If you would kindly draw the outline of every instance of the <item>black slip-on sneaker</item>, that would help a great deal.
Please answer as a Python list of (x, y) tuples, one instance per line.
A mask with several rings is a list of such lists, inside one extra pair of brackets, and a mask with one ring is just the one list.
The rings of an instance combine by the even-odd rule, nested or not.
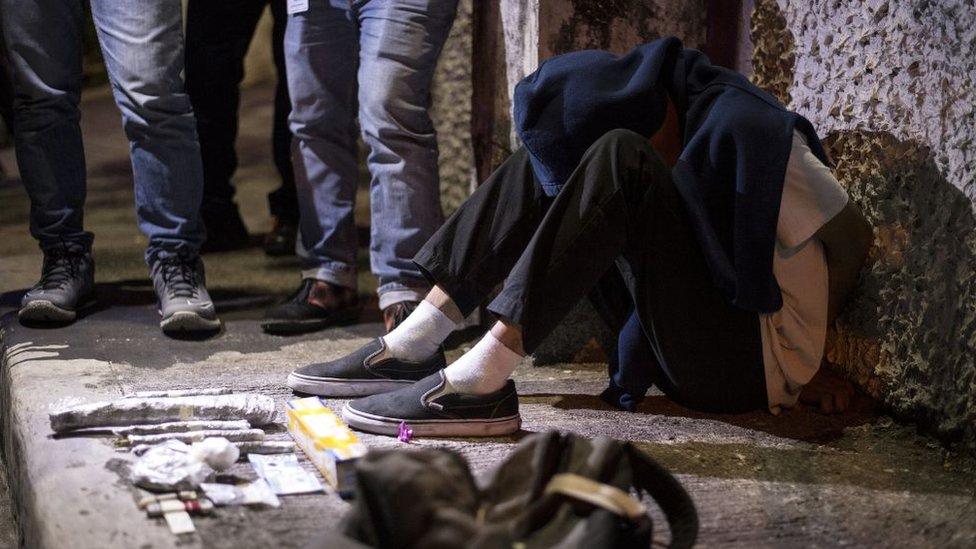
[(392, 391), (414, 383), (444, 368), (446, 364), (444, 353), (440, 349), (429, 358), (421, 362), (410, 362), (390, 357), (381, 358), (387, 346), (381, 337), (377, 339), (345, 357), (329, 362), (309, 365), (297, 369), (288, 376), (287, 384), (292, 389), (299, 392), (328, 397), (359, 397)]
[(518, 410), (518, 400), (514, 382), (510, 379), (502, 389), (486, 395), (477, 395), (460, 393), (454, 390), (440, 371), (404, 388), (391, 392), (372, 396), (349, 402), (342, 411), (342, 416), (351, 428), (376, 434), (396, 436), (401, 422), (406, 423), (416, 436), (458, 436), (467, 437), (508, 435), (519, 430), (521, 422)]

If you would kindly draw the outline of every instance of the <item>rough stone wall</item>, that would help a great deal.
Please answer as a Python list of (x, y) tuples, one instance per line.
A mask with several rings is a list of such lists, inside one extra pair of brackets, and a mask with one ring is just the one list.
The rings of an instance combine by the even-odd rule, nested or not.
[(540, 41), (540, 55), (542, 59), (561, 53), (583, 49), (604, 49), (620, 53), (629, 50), (635, 46), (665, 36), (676, 36), (682, 39), (687, 47), (699, 48), (705, 41), (704, 0), (540, 0), (540, 27), (549, 26), (548, 32), (539, 33), (545, 38)]
[(436, 71), (432, 90), (433, 100), (431, 115), (437, 131), (440, 154), (439, 169), (442, 203), (446, 213), (452, 213), (470, 193), (472, 187), (473, 167), (473, 154), (471, 142), (471, 32), (472, 0), (460, 0), (458, 7), (458, 13), (446, 43)]
[(859, 289), (839, 321), (828, 351), (828, 359), (898, 415), (976, 450), (976, 221), (973, 214), (976, 189), (976, 9), (971, 0), (867, 0), (816, 1), (756, 0), (752, 23), (754, 80), (815, 123), (836, 165), (836, 174), (875, 227), (876, 241)]
[[(681, 38), (687, 47), (701, 48), (705, 39), (705, 17), (704, 0), (501, 0), (501, 13), (504, 35), (509, 99), (517, 82), (537, 68), (539, 62), (558, 54), (585, 49), (601, 49), (622, 53), (638, 45), (658, 38), (672, 35)], [(518, 146), (513, 132), (512, 137), (513, 148)]]

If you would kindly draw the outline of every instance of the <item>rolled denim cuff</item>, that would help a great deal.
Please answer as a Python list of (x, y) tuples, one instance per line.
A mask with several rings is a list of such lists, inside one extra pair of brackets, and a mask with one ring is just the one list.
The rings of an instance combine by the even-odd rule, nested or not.
[(426, 288), (408, 287), (398, 283), (386, 284), (378, 288), (377, 292), (379, 299), (379, 307), (381, 310), (398, 303), (406, 301), (415, 302), (422, 301), (426, 296), (430, 288)]
[(315, 268), (303, 269), (301, 273), (303, 279), (308, 279), (310, 278), (320, 280), (348, 288), (358, 290), (358, 284), (357, 275), (355, 269), (344, 266), (337, 268), (335, 266), (327, 265)]

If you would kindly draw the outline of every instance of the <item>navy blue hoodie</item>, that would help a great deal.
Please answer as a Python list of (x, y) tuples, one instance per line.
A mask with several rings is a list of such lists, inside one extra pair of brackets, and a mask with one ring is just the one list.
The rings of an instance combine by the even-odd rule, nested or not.
[(782, 297), (772, 271), (775, 236), (785, 173), (795, 128), (805, 134), (813, 153), (825, 163), (829, 162), (812, 125), (736, 72), (712, 65), (702, 52), (683, 48), (678, 38), (664, 38), (638, 47), (621, 56), (594, 50), (574, 52), (549, 59), (516, 86), (514, 96), (514, 124), (530, 156), (535, 175), (548, 196), (557, 194), (588, 148), (601, 136), (612, 129), (628, 129), (650, 138), (664, 122), (668, 96), (675, 105), (682, 133), (683, 149), (671, 175), (681, 194), (716, 287), (737, 307), (766, 314), (781, 309)]

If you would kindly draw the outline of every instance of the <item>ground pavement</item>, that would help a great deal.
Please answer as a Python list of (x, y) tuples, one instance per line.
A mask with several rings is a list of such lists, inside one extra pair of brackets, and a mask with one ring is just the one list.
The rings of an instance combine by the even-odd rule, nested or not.
[[(208, 279), (226, 326), (214, 339), (177, 341), (161, 335), (141, 253), (143, 241), (135, 229), (126, 146), (118, 130), (118, 116), (105, 92), (89, 93), (83, 108), (90, 178), (87, 224), (94, 231), (99, 303), (74, 325), (57, 330), (19, 326), (12, 312), (21, 292), (35, 279), (41, 259), (26, 231), (26, 197), (15, 181), (0, 185), (0, 335), (3, 363), (0, 384), (3, 450), (10, 497), (0, 504), (0, 544), (14, 544), (20, 535), (32, 547), (300, 547), (320, 530), (332, 527), (348, 506), (334, 494), (283, 497), (280, 509), (223, 508), (213, 517), (195, 519), (198, 534), (176, 540), (161, 521), (148, 519), (136, 509), (133, 492), (123, 477), (130, 459), (106, 438), (53, 438), (46, 418), (50, 404), (66, 397), (95, 401), (138, 390), (223, 386), (269, 394), (281, 405), (292, 396), (282, 385), (287, 373), (297, 365), (334, 358), (380, 334), (376, 312), (364, 314), (364, 324), (301, 337), (272, 337), (261, 333), (258, 322), (263, 306), (298, 283), (294, 259), (269, 260), (257, 249), (207, 256)], [(515, 375), (522, 403), (523, 429), (517, 436), (482, 440), (429, 439), (412, 441), (409, 446), (445, 446), (465, 454), (482, 480), (524, 434), (551, 429), (631, 440), (674, 471), (687, 486), (700, 511), (702, 546), (931, 546), (970, 547), (976, 544), (976, 468), (973, 461), (914, 433), (913, 427), (895, 424), (862, 398), (848, 415), (825, 417), (803, 408), (775, 417), (763, 412), (732, 416), (700, 414), (677, 406), (654, 394), (634, 414), (612, 410), (596, 397), (606, 384), (603, 364), (533, 366), (525, 363)], [(260, 88), (246, 92), (241, 140), (240, 199), (248, 225), (257, 233), (270, 227), (263, 196), (275, 185), (267, 145), (270, 89)], [(364, 435), (368, 446), (407, 446), (390, 439)], [(0, 152), (0, 161), (10, 170), (13, 159), (10, 150)], [(361, 288), (366, 295), (375, 284), (364, 274)], [(463, 342), (451, 350), (452, 359), (466, 348)], [(246, 475), (249, 466), (238, 464), (234, 471)], [(287, 438), (279, 427), (274, 438)]]

